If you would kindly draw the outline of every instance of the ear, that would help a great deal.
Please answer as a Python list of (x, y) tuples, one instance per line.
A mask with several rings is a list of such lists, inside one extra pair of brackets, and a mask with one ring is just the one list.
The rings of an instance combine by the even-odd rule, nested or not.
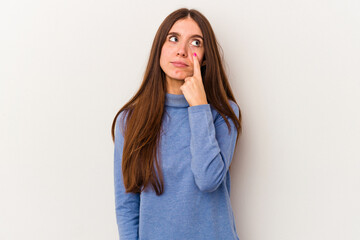
[(200, 65), (202, 66), (206, 65), (206, 60), (203, 60), (202, 64)]

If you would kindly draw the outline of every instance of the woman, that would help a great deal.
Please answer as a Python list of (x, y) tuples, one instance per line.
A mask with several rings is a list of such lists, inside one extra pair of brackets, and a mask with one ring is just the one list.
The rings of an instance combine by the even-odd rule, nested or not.
[(116, 215), (120, 240), (137, 239), (155, 240), (160, 239), (171, 240), (175, 239), (198, 240), (238, 239), (230, 199), (230, 180), (229, 169), (237, 140), (241, 131), (241, 114), (228, 82), (222, 63), (214, 33), (207, 19), (199, 11), (182, 8), (167, 16), (156, 33), (143, 81), (138, 91), (130, 101), (123, 106), (115, 116), (112, 126), (112, 136), (115, 143), (114, 158), (114, 176)]

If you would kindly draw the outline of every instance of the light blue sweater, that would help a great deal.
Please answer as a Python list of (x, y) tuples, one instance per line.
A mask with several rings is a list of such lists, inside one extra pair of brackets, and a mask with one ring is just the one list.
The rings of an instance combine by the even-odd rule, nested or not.
[[(114, 167), (115, 206), (118, 229), (120, 240), (238, 240), (233, 213), (230, 201), (230, 180), (229, 167), (233, 156), (237, 134), (235, 126), (229, 117), (231, 127), (230, 135), (226, 123), (219, 113), (209, 104), (199, 105), (190, 107), (184, 96), (166, 93), (165, 108), (161, 137), (159, 142), (160, 152), (160, 158), (164, 179), (164, 193), (158, 197), (152, 189), (138, 193), (125, 193), (122, 176), (121, 167), (123, 144), (124, 138), (119, 128), (120, 118), (123, 112), (117, 118), (115, 134)], [(239, 108), (233, 101), (229, 100), (235, 113), (239, 118)]]

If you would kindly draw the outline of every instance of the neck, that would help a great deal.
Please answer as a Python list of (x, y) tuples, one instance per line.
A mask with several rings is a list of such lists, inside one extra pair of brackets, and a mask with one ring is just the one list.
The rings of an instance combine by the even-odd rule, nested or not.
[(183, 95), (183, 94), (180, 88), (184, 83), (184, 80), (180, 80), (166, 77), (167, 87), (167, 93), (179, 95)]

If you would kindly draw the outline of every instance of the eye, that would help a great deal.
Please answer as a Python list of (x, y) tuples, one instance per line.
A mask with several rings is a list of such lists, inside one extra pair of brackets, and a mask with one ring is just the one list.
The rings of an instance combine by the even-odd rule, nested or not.
[(197, 46), (196, 44), (195, 46), (199, 47), (201, 43), (199, 40), (195, 40), (193, 41), (192, 40), (192, 44), (194, 42), (197, 42)]
[(176, 36), (172, 36), (169, 38), (170, 42), (172, 38), (176, 38), (177, 40), (177, 37)]

